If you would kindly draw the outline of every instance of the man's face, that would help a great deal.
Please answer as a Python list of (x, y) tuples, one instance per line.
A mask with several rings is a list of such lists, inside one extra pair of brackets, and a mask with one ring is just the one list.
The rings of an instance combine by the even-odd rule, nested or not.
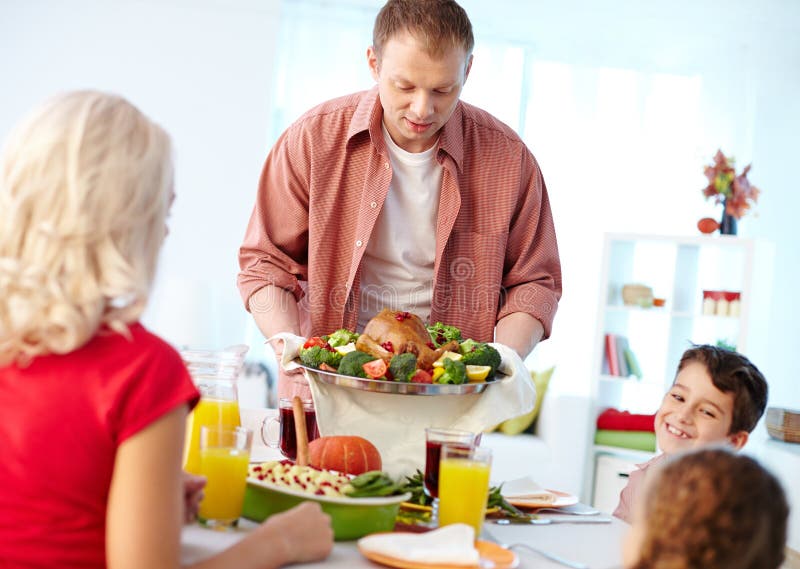
[(734, 402), (734, 393), (724, 393), (715, 387), (706, 368), (702, 363), (693, 361), (689, 363), (679, 372), (673, 385), (664, 398), (655, 418), (655, 429), (659, 447), (668, 455), (701, 447), (710, 444), (730, 443), (737, 449), (743, 447), (749, 435), (746, 431), (729, 434), (733, 414)]
[(472, 62), (472, 55), (468, 58), (463, 48), (451, 48), (439, 57), (434, 58), (424, 51), (415, 38), (407, 32), (388, 40), (384, 45), (380, 60), (372, 47), (368, 49), (368, 61), (373, 77), (378, 82), (380, 100), (383, 108), (383, 121), (393, 141), (400, 147), (408, 152), (417, 153), (431, 148), (436, 141), (440, 130), (450, 117), (457, 103)]

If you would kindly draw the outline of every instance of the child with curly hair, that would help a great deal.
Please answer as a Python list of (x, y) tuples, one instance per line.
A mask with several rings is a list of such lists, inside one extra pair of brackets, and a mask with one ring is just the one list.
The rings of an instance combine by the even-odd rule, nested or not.
[(724, 448), (708, 448), (678, 455), (656, 468), (644, 486), (643, 497), (634, 508), (633, 525), (624, 543), (623, 561), (625, 569), (777, 569), (784, 561), (787, 530), (788, 506), (784, 491), (776, 478), (753, 459)]
[[(0, 157), (0, 445), (3, 463), (0, 472), (0, 564), (3, 568), (70, 567), (124, 569), (163, 569), (179, 567), (181, 524), (186, 504), (183, 491), (196, 492), (183, 482), (180, 466), (186, 416), (200, 397), (177, 351), (137, 322), (146, 305), (166, 230), (166, 218), (174, 196), (171, 142), (166, 132), (121, 97), (94, 91), (66, 93), (47, 102), (11, 133)], [(317, 504), (307, 503), (266, 521), (229, 549), (203, 562), (202, 566), (270, 569), (288, 563), (326, 558), (333, 544), (330, 520)]]
[(685, 351), (680, 361), (674, 383), (664, 397), (655, 417), (655, 430), (658, 446), (662, 453), (632, 472), (626, 486), (621, 492), (619, 504), (614, 512), (615, 516), (628, 522), (642, 484), (649, 468), (673, 454), (704, 447), (710, 444), (726, 444), (737, 450), (743, 448), (766, 408), (768, 387), (764, 376), (746, 357), (736, 352), (710, 345), (697, 345)]

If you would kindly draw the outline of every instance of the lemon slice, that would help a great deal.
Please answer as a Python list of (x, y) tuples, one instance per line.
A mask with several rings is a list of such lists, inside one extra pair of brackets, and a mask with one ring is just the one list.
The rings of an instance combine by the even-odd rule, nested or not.
[(404, 509), (414, 511), (427, 512), (431, 512), (433, 507), (426, 505), (422, 505), (414, 503), (408, 502), (403, 502), (399, 505)]
[(466, 374), (469, 382), (481, 382), (485, 381), (489, 374), (491, 370), (491, 366), (471, 365), (466, 365)]
[(340, 354), (343, 355), (356, 350), (355, 343), (352, 342), (342, 346), (337, 346), (333, 349)]
[(436, 368), (444, 366), (443, 362), (445, 359), (449, 359), (457, 361), (462, 359), (462, 355), (458, 353), (449, 351), (445, 351), (432, 365)]

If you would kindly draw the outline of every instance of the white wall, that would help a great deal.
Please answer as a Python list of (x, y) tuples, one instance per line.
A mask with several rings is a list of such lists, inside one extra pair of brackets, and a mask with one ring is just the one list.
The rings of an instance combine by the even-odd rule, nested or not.
[[(94, 87), (121, 92), (167, 128), (177, 147), (177, 197), (158, 282), (145, 322), (174, 343), (218, 346), (246, 341), (258, 352), (261, 340), (242, 307), (235, 287), (236, 253), (251, 208), (260, 168), (272, 136), (273, 65), (279, 57), (294, 54), (292, 37), (277, 45), (281, 0), (117, 0), (0, 0), (0, 136), (36, 102), (61, 89)], [(800, 3), (790, 0), (610, 1), (464, 0), (478, 34), (531, 44), (541, 60), (702, 75), (714, 97), (704, 103), (715, 145), (755, 165), (750, 178), (764, 190), (756, 216), (740, 221), (741, 235), (768, 237), (778, 246), (771, 321), (771, 354), (767, 361), (757, 362), (772, 383), (771, 403), (800, 408), (799, 366), (794, 354), (800, 335), (800, 304), (795, 300), (800, 251), (794, 232), (800, 197), (795, 172), (800, 138)], [(698, 203), (675, 198), (696, 191), (683, 180), (675, 180), (666, 154), (659, 168), (642, 177), (641, 187), (618, 184), (636, 166), (623, 153), (615, 163), (595, 164), (591, 144), (581, 143), (579, 129), (573, 145), (557, 146), (549, 139), (537, 140), (534, 151), (541, 162), (552, 197), (564, 267), (565, 295), (555, 328), (559, 339), (543, 344), (530, 361), (536, 367), (557, 363), (562, 390), (588, 393), (597, 290), (602, 231), (694, 232)], [(698, 172), (716, 148), (688, 133), (683, 151), (697, 154)], [(576, 151), (574, 171), (558, 172), (548, 164), (571, 148)], [(338, 54), (364, 66), (364, 52)], [(351, 1), (375, 12), (381, 0)], [(592, 184), (583, 183), (588, 169), (599, 168)], [(716, 103), (727, 111), (714, 114)], [(316, 70), (308, 68), (310, 83)]]
[[(800, 279), (800, 241), (795, 234), (799, 195), (795, 164), (800, 143), (800, 2), (789, 0), (750, 1), (746, 0), (659, 1), (609, 0), (601, 3), (584, 1), (508, 0), (501, 3), (464, 0), (477, 32), (531, 45), (537, 59), (594, 68), (602, 67), (698, 76), (703, 82), (704, 97), (697, 131), (687, 129), (681, 148), (664, 148), (648, 157), (631, 148), (619, 148), (615, 158), (596, 161), (602, 139), (586, 142), (585, 123), (565, 124), (567, 143), (545, 138), (529, 141), (542, 167), (551, 194), (564, 270), (564, 294), (551, 341), (541, 345), (529, 360), (536, 368), (557, 364), (557, 389), (587, 393), (592, 364), (587, 346), (592, 344), (595, 325), (602, 231), (694, 234), (696, 220), (713, 211), (698, 195), (704, 181), (701, 169), (718, 146), (739, 158), (739, 168), (752, 161), (751, 181), (763, 190), (757, 209), (739, 222), (740, 236), (769, 238), (777, 245), (771, 314), (764, 314), (771, 327), (769, 357), (756, 362), (768, 378), (771, 388), (770, 405), (800, 408), (800, 390), (797, 386), (800, 365), (794, 355), (800, 336), (800, 303), (794, 301), (796, 284)], [(696, 157), (697, 178), (686, 178), (672, 168), (671, 155), (691, 153)], [(571, 152), (575, 166), (560, 170), (553, 165)], [(541, 114), (558, 113), (558, 100)]]
[(238, 268), (236, 254), (251, 210), (255, 188), (267, 147), (268, 122), (279, 10), (279, 0), (239, 0), (235, 3), (212, 0), (150, 0), (110, 2), (101, 0), (1, 0), (0, 5), (0, 130), (3, 136), (22, 115), (40, 101), (58, 91), (79, 88), (94, 88), (121, 93), (166, 128), (173, 138), (176, 158), (176, 200), (169, 223), (171, 231), (162, 254), (160, 272), (145, 322), (176, 344), (220, 346), (244, 342), (250, 320), (243, 308), (234, 282)]

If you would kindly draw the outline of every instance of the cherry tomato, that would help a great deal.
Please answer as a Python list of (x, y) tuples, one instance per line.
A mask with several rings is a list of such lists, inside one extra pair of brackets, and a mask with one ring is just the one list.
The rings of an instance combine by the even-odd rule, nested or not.
[(432, 384), (433, 380), (431, 374), (424, 370), (418, 369), (412, 377), (411, 380), (412, 383), (421, 383)]
[(327, 342), (320, 337), (310, 337), (305, 343), (303, 347), (304, 349), (308, 349), (314, 346), (318, 346), (325, 347)]
[(384, 377), (387, 371), (387, 366), (385, 361), (381, 359), (379, 359), (363, 364), (362, 367), (368, 376), (374, 379)]

